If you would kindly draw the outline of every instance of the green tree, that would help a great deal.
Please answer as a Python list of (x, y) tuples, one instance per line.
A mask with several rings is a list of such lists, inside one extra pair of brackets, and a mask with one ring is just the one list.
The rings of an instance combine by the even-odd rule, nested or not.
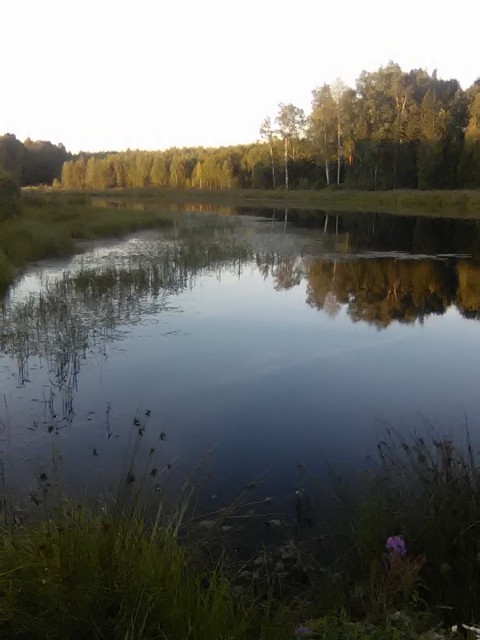
[(171, 162), (170, 166), (169, 175), (169, 186), (176, 188), (181, 188), (185, 187), (186, 183), (186, 177), (185, 164), (183, 159), (178, 155), (174, 155)]
[(159, 187), (166, 187), (168, 184), (168, 169), (165, 158), (161, 154), (156, 154), (153, 159), (153, 160), (150, 172), (150, 182), (152, 186)]
[(25, 147), (13, 134), (8, 133), (0, 137), (0, 172), (9, 173), (17, 183), (20, 184), (22, 180), (22, 175), (24, 163)]
[(280, 103), (276, 121), (279, 133), (284, 143), (284, 155), (285, 187), (287, 191), (289, 188), (289, 150), (291, 149), (292, 160), (295, 160), (295, 148), (297, 144), (304, 132), (305, 126), (305, 116), (303, 110), (290, 103), (286, 104)]
[(342, 145), (342, 137), (347, 121), (344, 109), (344, 100), (347, 89), (347, 87), (343, 81), (338, 77), (331, 90), (333, 99), (336, 107), (336, 125), (337, 147), (336, 155), (337, 157), (337, 185), (340, 185), (341, 165), (341, 161), (343, 152)]
[(331, 88), (327, 83), (312, 91), (312, 110), (308, 120), (308, 137), (312, 146), (315, 150), (319, 161), (324, 164), (325, 172), (325, 181), (328, 187), (330, 184), (330, 162), (335, 158), (336, 136), (336, 126), (337, 110), (335, 101), (332, 95)]
[[(274, 143), (275, 137), (274, 133), (272, 129), (270, 117), (266, 117), (262, 123), (260, 127), (260, 134), (261, 138), (265, 140), (269, 146), (271, 167), (272, 177), (272, 184), (274, 189), (276, 189), (275, 161), (274, 158)], [(253, 183), (253, 176), (252, 181)]]

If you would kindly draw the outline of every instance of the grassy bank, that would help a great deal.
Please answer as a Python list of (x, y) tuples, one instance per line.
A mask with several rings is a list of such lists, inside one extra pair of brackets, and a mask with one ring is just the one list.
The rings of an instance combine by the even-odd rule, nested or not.
[[(60, 639), (137, 640), (277, 640), (314, 637), (329, 640), (399, 640), (460, 638), (450, 630), (452, 625), (474, 625), (480, 618), (480, 575), (478, 529), (480, 514), (478, 459), (467, 436), (464, 446), (455, 446), (449, 438), (432, 434), (432, 441), (416, 436), (407, 442), (389, 433), (379, 444), (379, 465), (368, 473), (366, 483), (356, 482), (351, 498), (338, 494), (345, 513), (335, 522), (324, 515), (309, 536), (294, 529), (276, 541), (282, 556), (275, 558), (275, 543), (253, 551), (252, 559), (237, 558), (226, 534), (219, 535), (234, 506), (216, 510), (209, 521), (191, 515), (188, 501), (169, 516), (160, 506), (147, 518), (146, 510), (128, 506), (135, 482), (132, 467), (126, 468), (123, 487), (114, 505), (96, 513), (65, 502), (47, 511), (42, 522), (24, 525), (9, 519), (2, 529), (0, 539), (0, 637), (27, 640)], [(137, 444), (144, 434), (140, 420), (139, 425)], [(132, 465), (140, 449), (133, 445)], [(301, 573), (301, 564), (314, 568)]]
[(253, 582), (239, 586), (225, 559), (207, 562), (190, 548), (178, 544), (173, 527), (146, 527), (142, 520), (133, 514), (114, 517), (106, 514), (96, 515), (76, 507), (55, 518), (34, 526), (3, 530), (0, 546), (0, 636), (6, 639), (37, 640), (53, 639), (85, 640), (92, 638), (100, 640), (292, 640), (300, 636), (340, 640), (351, 638), (362, 640), (411, 640), (419, 638), (440, 640), (450, 634), (432, 635), (434, 628), (438, 632), (441, 624), (427, 611), (416, 611), (400, 602), (401, 610), (393, 608), (361, 618), (350, 616), (345, 609), (328, 608), (322, 598), (325, 592), (311, 592), (315, 600), (314, 607), (324, 612), (320, 617), (307, 618), (304, 614), (313, 607), (307, 600), (300, 584), (297, 598), (282, 598), (279, 582), (271, 573), (272, 588), (258, 592)]
[[(30, 261), (73, 254), (76, 249), (75, 240), (122, 235), (135, 230), (170, 224), (168, 219), (157, 212), (174, 206), (203, 205), (207, 207), (258, 208), (272, 207), (276, 208), (315, 209), (326, 211), (379, 212), (416, 215), (430, 215), (480, 220), (480, 191), (446, 191), (430, 192), (412, 191), (358, 192), (345, 190), (299, 191), (223, 190), (219, 191), (199, 190), (139, 189), (112, 190), (104, 192), (73, 192), (36, 189), (23, 189), (23, 201), (8, 206), (0, 220), (0, 291), (12, 281), (15, 271)], [(91, 195), (121, 202), (121, 207), (100, 207), (92, 205)], [(134, 207), (139, 201), (154, 205), (141, 210)]]
[(2, 638), (21, 638), (27, 640), (61, 639), (78, 640), (88, 638), (134, 640), (167, 639), (218, 640), (232, 638), (240, 640), (253, 638), (278, 639), (292, 637), (281, 615), (271, 613), (268, 601), (257, 603), (251, 594), (235, 595), (219, 565), (201, 570), (195, 569), (195, 558), (177, 543), (173, 528), (146, 529), (142, 521), (132, 514), (115, 518), (107, 515), (94, 516), (77, 508), (60, 518), (24, 530), (4, 531), (0, 548), (0, 634)]
[(227, 190), (132, 189), (114, 190), (91, 193), (108, 198), (113, 196), (126, 199), (158, 201), (159, 203), (198, 204), (204, 203), (220, 206), (245, 207), (259, 208), (264, 207), (287, 207), (301, 209), (316, 209), (343, 212), (347, 211), (423, 215), (480, 219), (480, 190), (462, 191), (424, 191), (404, 190), (375, 192), (326, 189), (319, 191), (310, 190), (306, 191)]
[(132, 208), (104, 209), (93, 207), (88, 196), (82, 195), (50, 193), (36, 190), (25, 191), (21, 205), (15, 216), (0, 222), (0, 291), (11, 282), (16, 270), (30, 261), (46, 258), (51, 258), (74, 254), (76, 250), (75, 240), (117, 236), (140, 229), (170, 225), (170, 220), (154, 211), (139, 211)]

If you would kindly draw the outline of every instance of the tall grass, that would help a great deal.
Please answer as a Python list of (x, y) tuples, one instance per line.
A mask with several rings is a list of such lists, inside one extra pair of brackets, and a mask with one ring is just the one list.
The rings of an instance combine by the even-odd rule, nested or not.
[[(282, 606), (272, 601), (271, 592), (265, 591), (259, 597), (253, 589), (230, 584), (227, 557), (220, 548), (213, 558), (201, 552), (199, 544), (192, 544), (184, 529), (193, 526), (186, 521), (194, 489), (187, 480), (180, 492), (178, 506), (167, 511), (163, 492), (151, 494), (153, 480), (152, 467), (155, 463), (143, 440), (150, 413), (147, 409), (144, 419), (134, 419), (117, 496), (95, 511), (58, 498), (48, 506), (44, 495), (44, 520), (22, 526), (7, 519), (0, 535), (0, 637), (27, 640), (59, 639), (152, 640), (160, 638), (167, 640), (249, 640), (253, 638), (272, 640), (292, 637)], [(153, 511), (152, 495), (158, 496)]]
[(11, 281), (13, 277), (13, 268), (3, 250), (0, 250), (0, 292), (6, 288)]
[(157, 528), (153, 533), (134, 513), (126, 516), (93, 515), (81, 509), (73, 509), (59, 520), (46, 522), (23, 530), (3, 531), (0, 549), (0, 637), (39, 640), (47, 638), (90, 639), (176, 639), (209, 640), (289, 637), (288, 629), (280, 618), (274, 619), (267, 607), (234, 593), (222, 573), (221, 565), (202, 571), (196, 569), (188, 551), (179, 546), (170, 528)]
[(288, 624), (283, 605), (272, 598), (272, 591), (268, 589), (259, 594), (253, 587), (232, 585), (228, 577), (234, 575), (226, 554), (220, 549), (212, 556), (203, 552), (197, 535), (192, 531), (191, 502), (194, 475), (183, 484), (176, 507), (166, 509), (165, 487), (152, 489), (160, 474), (144, 437), (150, 413), (147, 409), (142, 419), (134, 418), (117, 495), (105, 500), (102, 508), (94, 511), (67, 501), (60, 496), (48, 498), (48, 484), (44, 493), (44, 519), (23, 526), (7, 517), (0, 533), (0, 637), (27, 640), (61, 639), (138, 640), (249, 640), (253, 638), (268, 640), (290, 638), (293, 626)]
[(370, 596), (380, 595), (382, 588), (378, 567), (379, 552), (388, 536), (400, 534), (405, 537), (410, 561), (419, 563), (417, 594), (430, 608), (449, 620), (472, 622), (480, 619), (480, 462), (466, 430), (464, 443), (454, 443), (453, 438), (432, 431), (430, 437), (416, 434), (410, 441), (389, 430), (386, 439), (378, 443), (378, 457), (380, 466), (371, 473), (364, 487), (360, 490), (352, 526), (355, 549), (353, 563), (355, 576), (368, 576)]
[(76, 251), (75, 240), (96, 238), (110, 236), (117, 236), (140, 229), (166, 226), (170, 226), (170, 220), (156, 211), (139, 211), (131, 209), (101, 209), (94, 207), (83, 197), (70, 196), (64, 194), (27, 192), (23, 199), (22, 213), (0, 223), (0, 292), (12, 279), (14, 269), (23, 266), (29, 261), (70, 255)]
[[(409, 442), (391, 433), (378, 446), (380, 466), (371, 471), (365, 486), (356, 485), (357, 497), (348, 507), (349, 534), (343, 531), (344, 547), (337, 541), (337, 557), (328, 557), (309, 586), (291, 584), (261, 591), (235, 582), (235, 563), (229, 564), (221, 545), (199, 544), (206, 532), (190, 530), (200, 518), (191, 516), (189, 490), (171, 516), (162, 511), (161, 495), (156, 515), (147, 521), (142, 493), (145, 488), (138, 465), (146, 423), (136, 418), (120, 490), (113, 506), (96, 513), (70, 505), (39, 524), (3, 526), (0, 541), (0, 637), (28, 640), (48, 638), (149, 639), (236, 640), (292, 638), (293, 624), (308, 616), (307, 627), (324, 638), (394, 639), (438, 638), (439, 622), (473, 624), (480, 618), (479, 541), (480, 506), (477, 459), (467, 433), (464, 447), (455, 446), (450, 438), (434, 434), (431, 441), (417, 435)], [(392, 535), (405, 537), (407, 556), (393, 556), (385, 551), (385, 540)], [(324, 538), (315, 531), (313, 540), (320, 548)], [(217, 512), (220, 524), (226, 518), (228, 508)], [(297, 543), (290, 538), (286, 544), (291, 551)], [(262, 551), (265, 558), (276, 551), (272, 548)], [(258, 572), (257, 558), (252, 567)], [(290, 562), (288, 553), (282, 564)], [(281, 602), (288, 592), (288, 602)]]
[(0, 173), (0, 222), (6, 220), (19, 214), (21, 210), (21, 193), (19, 187), (11, 176)]

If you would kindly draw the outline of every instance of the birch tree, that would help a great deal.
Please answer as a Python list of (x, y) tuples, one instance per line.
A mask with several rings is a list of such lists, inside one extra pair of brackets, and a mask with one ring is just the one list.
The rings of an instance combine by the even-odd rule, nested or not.
[(303, 135), (305, 127), (305, 115), (303, 110), (290, 103), (286, 105), (280, 102), (278, 113), (276, 118), (276, 122), (278, 126), (278, 131), (284, 143), (284, 158), (285, 180), (285, 189), (289, 190), (289, 159), (290, 147), (292, 154), (292, 159), (295, 159), (295, 145)]
[(309, 119), (308, 136), (312, 145), (317, 151), (319, 158), (324, 164), (326, 185), (330, 186), (330, 161), (335, 156), (336, 134), (336, 104), (333, 98), (329, 84), (325, 84), (321, 87), (312, 91), (312, 111)]
[(266, 117), (262, 123), (260, 127), (260, 134), (261, 138), (268, 142), (270, 154), (271, 167), (273, 188), (276, 189), (276, 177), (275, 172), (274, 151), (273, 147), (274, 137), (274, 133), (272, 129), (270, 117)]
[(343, 122), (342, 99), (347, 89), (346, 85), (341, 78), (337, 78), (332, 87), (332, 95), (336, 105), (337, 139), (337, 185), (341, 184), (340, 183), (342, 150), (342, 126)]

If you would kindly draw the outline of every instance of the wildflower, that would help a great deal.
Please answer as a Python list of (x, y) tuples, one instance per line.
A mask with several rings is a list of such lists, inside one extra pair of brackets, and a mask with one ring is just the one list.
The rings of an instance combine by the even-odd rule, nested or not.
[(295, 637), (298, 638), (302, 636), (308, 636), (313, 632), (307, 626), (303, 625), (299, 625), (295, 630)]
[(404, 538), (400, 535), (389, 537), (386, 542), (386, 549), (390, 555), (395, 556), (402, 558), (406, 556), (407, 552)]

